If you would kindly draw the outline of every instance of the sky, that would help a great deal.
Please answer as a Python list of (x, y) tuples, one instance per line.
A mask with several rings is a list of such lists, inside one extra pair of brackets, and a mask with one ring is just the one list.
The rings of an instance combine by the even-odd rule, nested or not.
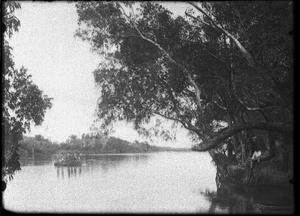
[[(58, 2), (27, 2), (21, 2), (21, 9), (16, 10), (15, 14), (21, 22), (19, 32), (15, 33), (11, 39), (10, 44), (13, 48), (14, 61), (19, 68), (23, 66), (28, 69), (28, 73), (32, 75), (33, 82), (47, 95), (53, 98), (52, 102), (53, 104), (52, 108), (46, 112), (44, 122), (39, 126), (32, 125), (30, 132), (25, 135), (32, 136), (39, 134), (53, 141), (62, 142), (66, 140), (72, 133), (80, 138), (82, 133), (88, 133), (96, 117), (95, 112), (97, 101), (100, 96), (99, 89), (95, 84), (92, 71), (96, 69), (102, 58), (98, 55), (91, 52), (89, 44), (74, 36), (75, 32), (78, 27), (77, 21), (78, 17), (75, 8), (74, 3)], [(114, 126), (114, 132), (112, 135), (131, 142), (135, 140), (142, 141), (147, 140), (143, 137), (139, 137), (136, 131), (134, 131), (132, 125), (120, 122)], [(156, 140), (153, 144), (162, 146), (185, 147), (190, 147), (192, 143), (187, 136), (187, 132), (183, 129), (177, 129), (177, 142), (165, 142), (161, 140)], [(170, 9), (178, 13), (183, 14), (185, 10), (177, 10), (183, 8), (184, 3), (167, 4)]]

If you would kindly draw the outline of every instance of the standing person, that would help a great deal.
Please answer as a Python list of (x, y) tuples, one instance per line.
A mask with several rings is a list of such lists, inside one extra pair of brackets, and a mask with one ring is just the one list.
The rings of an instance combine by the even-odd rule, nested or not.
[(259, 163), (260, 162), (261, 154), (262, 154), (261, 151), (256, 142), (256, 139), (253, 137), (249, 138), (253, 140), (252, 141), (251, 145), (252, 151), (251, 150), (252, 154), (251, 162), (250, 165), (252, 169), (253, 166), (253, 162), (256, 161)]

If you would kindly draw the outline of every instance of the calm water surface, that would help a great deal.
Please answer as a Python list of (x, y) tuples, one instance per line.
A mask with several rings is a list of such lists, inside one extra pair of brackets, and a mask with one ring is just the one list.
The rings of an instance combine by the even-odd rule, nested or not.
[(82, 157), (84, 164), (78, 168), (54, 167), (52, 159), (25, 158), (21, 160), (22, 170), (16, 173), (13, 181), (9, 182), (3, 195), (4, 207), (8, 210), (22, 212), (83, 212), (87, 213), (96, 212), (141, 212), (198, 213), (260, 213), (250, 197), (244, 196), (243, 193), (229, 197), (216, 195), (217, 188), (215, 180), (216, 170), (208, 153), (190, 152), (161, 152), (157, 153), (135, 154), (87, 155)]

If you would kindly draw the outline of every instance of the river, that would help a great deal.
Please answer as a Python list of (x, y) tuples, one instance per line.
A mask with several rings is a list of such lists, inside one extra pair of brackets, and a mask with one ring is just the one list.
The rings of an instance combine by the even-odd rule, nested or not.
[(252, 198), (248, 196), (243, 192), (229, 196), (227, 192), (225, 196), (216, 193), (217, 189), (215, 180), (216, 169), (208, 153), (190, 152), (155, 152), (157, 153), (131, 154), (85, 155), (81, 158), (84, 162), (82, 166), (77, 168), (55, 167), (51, 158), (22, 158), (21, 163), (22, 170), (17, 172), (13, 180), (8, 183), (3, 195), (4, 208), (10, 211), (19, 212), (30, 212), (89, 213), (125, 212), (130, 213), (261, 213)]

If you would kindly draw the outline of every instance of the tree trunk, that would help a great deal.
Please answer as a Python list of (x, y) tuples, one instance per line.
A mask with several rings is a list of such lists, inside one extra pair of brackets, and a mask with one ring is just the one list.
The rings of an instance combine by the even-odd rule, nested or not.
[(228, 153), (228, 157), (232, 157), (233, 155), (233, 145), (231, 141), (231, 139), (228, 144), (228, 150), (227, 148)]
[(289, 166), (289, 154), (287, 149), (287, 145), (285, 144), (283, 144), (283, 150), (282, 154), (283, 158), (282, 164), (283, 162), (282, 171), (284, 172), (288, 172)]
[(268, 143), (270, 150), (270, 157), (272, 157), (276, 156), (277, 152), (275, 140), (274, 133), (272, 132), (268, 132)]
[[(232, 142), (234, 149), (235, 155), (237, 152), (238, 141), (236, 136), (233, 136)], [(231, 128), (232, 128), (232, 118), (230, 114), (228, 114), (228, 127)]]

